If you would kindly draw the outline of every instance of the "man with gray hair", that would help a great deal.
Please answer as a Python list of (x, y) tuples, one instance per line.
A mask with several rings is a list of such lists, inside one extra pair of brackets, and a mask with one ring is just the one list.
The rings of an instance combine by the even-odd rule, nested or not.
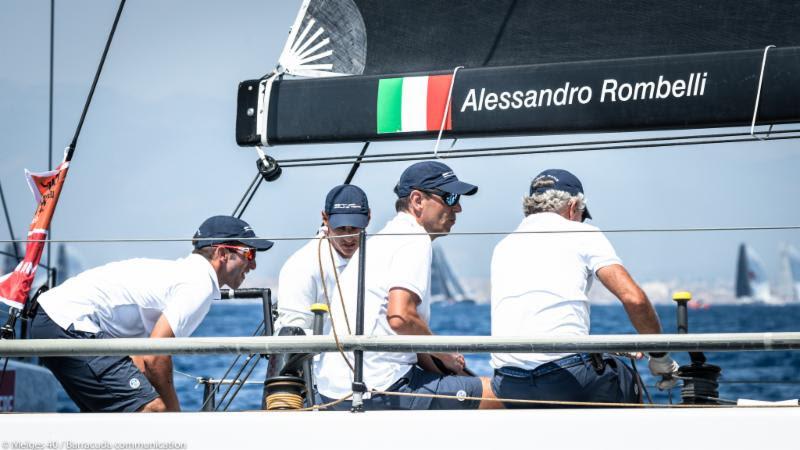
[[(582, 183), (567, 170), (551, 169), (542, 172), (532, 180), (529, 193), (523, 200), (524, 219), (514, 233), (506, 237), (495, 247), (491, 264), (492, 336), (525, 336), (546, 335), (563, 337), (588, 335), (590, 331), (590, 301), (587, 295), (595, 277), (621, 301), (633, 326), (641, 334), (658, 334), (662, 331), (655, 310), (645, 294), (625, 269), (610, 243), (597, 227), (582, 223), (591, 216), (587, 208)], [(622, 360), (612, 355), (539, 353), (493, 353), (491, 363), (496, 370), (491, 387), (498, 398), (562, 401), (632, 403), (641, 403), (640, 380)], [(649, 368), (654, 375), (663, 377), (659, 388), (672, 387), (676, 381), (673, 377), (679, 366), (665, 353), (650, 353)], [(530, 407), (530, 404), (508, 402), (505, 407)]]

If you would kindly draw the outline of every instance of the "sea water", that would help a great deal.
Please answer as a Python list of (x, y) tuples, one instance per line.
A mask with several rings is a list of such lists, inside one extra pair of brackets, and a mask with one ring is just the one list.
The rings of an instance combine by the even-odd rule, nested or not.
[[(774, 401), (800, 397), (800, 351), (758, 352), (720, 352), (707, 354), (708, 362), (722, 367), (720, 398), (727, 399), (747, 398)], [(706, 310), (689, 310), (689, 332), (706, 333), (743, 332), (784, 332), (800, 330), (800, 305), (778, 306), (752, 305), (735, 305), (713, 306)], [(175, 385), (184, 411), (200, 410), (203, 398), (203, 387), (197, 383), (197, 377), (221, 378), (236, 355), (213, 355), (193, 356), (179, 355), (174, 357)], [(445, 335), (490, 335), (490, 305), (465, 302), (451, 304), (437, 303), (432, 306), (431, 327), (435, 333)], [(194, 336), (248, 336), (253, 334), (262, 319), (261, 305), (257, 303), (231, 304), (221, 300), (213, 305), (208, 315)], [(591, 310), (592, 334), (631, 334), (635, 332), (621, 305), (593, 306)], [(261, 360), (249, 376), (250, 384), (245, 384), (230, 404), (229, 410), (259, 409), (266, 364)], [(655, 380), (649, 373), (645, 359), (636, 364), (655, 402), (668, 403), (669, 394), (654, 388)], [(676, 333), (675, 306), (658, 306), (657, 310), (665, 333)], [(490, 376), (489, 355), (466, 355), (467, 365), (479, 375)], [(75, 410), (74, 404), (63, 394), (59, 406), (62, 411)], [(674, 357), (681, 365), (689, 362), (688, 353), (675, 353)], [(680, 390), (675, 388), (672, 393), (672, 402), (680, 403)], [(224, 405), (232, 396), (235, 386), (228, 395)], [(227, 386), (216, 397), (221, 398)], [(237, 372), (233, 371), (227, 378), (232, 378)]]

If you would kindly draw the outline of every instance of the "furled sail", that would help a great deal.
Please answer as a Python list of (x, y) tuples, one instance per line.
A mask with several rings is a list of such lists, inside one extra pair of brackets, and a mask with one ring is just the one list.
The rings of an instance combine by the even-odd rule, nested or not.
[(761, 260), (755, 252), (753, 248), (743, 243), (740, 246), (737, 264), (736, 285), (736, 297), (755, 301), (759, 301), (769, 303), (775, 301), (771, 293), (767, 273)]
[[(298, 143), (422, 138), (435, 136), (441, 127), (449, 137), (646, 129), (677, 129), (750, 124), (756, 108), (757, 123), (800, 122), (800, 27), (796, 26), (800, 2), (784, 0), (738, 2), (677, 0), (668, 2), (653, 0), (548, 2), (536, 0), (478, 0), (464, 3), (450, 0), (306, 0), (295, 22), (273, 77), (240, 83), (236, 141), (241, 145), (272, 145)], [(314, 78), (284, 79), (283, 74)], [(760, 87), (761, 96), (757, 109), (755, 102)]]

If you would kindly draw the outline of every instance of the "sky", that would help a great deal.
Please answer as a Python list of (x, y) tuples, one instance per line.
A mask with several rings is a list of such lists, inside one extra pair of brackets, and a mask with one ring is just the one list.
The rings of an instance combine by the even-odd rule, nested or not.
[[(128, 0), (85, 123), (53, 223), (52, 239), (190, 238), (200, 222), (212, 214), (231, 214), (255, 174), (256, 151), (236, 146), (234, 135), (237, 84), (263, 75), (273, 69), (301, 1), (250, 1)], [(766, 226), (800, 224), (797, 140), (763, 142), (754, 140), (746, 143), (630, 150), (445, 160), (461, 179), (481, 186), (477, 196), (462, 200), (463, 210), (453, 231), (512, 231), (522, 219), (521, 200), (532, 177), (544, 168), (566, 168), (581, 177), (595, 224), (603, 229)], [(35, 207), (24, 177), (24, 168), (37, 171), (48, 169), (49, 0), (5, 0), (0, 3), (0, 178), (17, 238), (25, 233)], [(800, 248), (800, 230), (661, 233), (615, 233), (608, 236), (628, 269), (640, 281), (674, 281), (677, 286), (709, 282), (733, 283), (738, 244), (746, 241), (760, 254), (774, 283), (779, 280), (779, 246), (785, 242)], [(73, 135), (118, 4), (107, 0), (57, 0), (55, 14), (54, 110), (53, 159), (56, 165)], [(328, 189), (343, 182), (349, 166), (285, 169), (280, 179), (262, 186), (243, 217), (259, 234), (272, 239), (313, 236)], [(71, 251), (86, 268), (130, 257), (178, 258), (190, 250), (188, 242), (154, 243), (70, 243)], [(363, 164), (353, 182), (367, 191), (374, 216), (367, 232), (377, 232), (394, 213), (392, 188), (408, 163)], [(502, 235), (485, 236), (450, 236), (438, 240), (456, 273), (468, 278), (487, 279), (492, 249)], [(279, 240), (274, 249), (260, 256), (251, 284), (272, 284), (282, 264), (303, 242)], [(278, 160), (319, 155), (357, 155), (361, 144), (285, 146), (266, 150)], [(454, 148), (551, 143), (610, 137), (585, 135), (459, 140)], [(372, 144), (370, 153), (433, 150), (433, 140)], [(1, 221), (0, 240), (9, 240), (8, 229)], [(621, 138), (647, 136), (640, 133), (612, 136)]]

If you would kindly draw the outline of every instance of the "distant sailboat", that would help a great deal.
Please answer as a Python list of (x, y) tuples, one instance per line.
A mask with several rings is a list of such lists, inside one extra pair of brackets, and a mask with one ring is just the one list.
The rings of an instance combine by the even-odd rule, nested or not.
[(744, 243), (739, 246), (739, 253), (737, 265), (736, 284), (736, 298), (767, 303), (775, 303), (777, 299), (772, 296), (766, 271), (761, 260), (752, 248)]
[(800, 301), (800, 253), (796, 248), (786, 243), (781, 250), (781, 258), (787, 296), (787, 300), (794, 302)]
[(474, 300), (468, 295), (449, 265), (440, 247), (433, 245), (431, 276), (431, 285), (430, 289), (432, 302), (446, 302), (450, 303), (463, 302), (474, 302)]

